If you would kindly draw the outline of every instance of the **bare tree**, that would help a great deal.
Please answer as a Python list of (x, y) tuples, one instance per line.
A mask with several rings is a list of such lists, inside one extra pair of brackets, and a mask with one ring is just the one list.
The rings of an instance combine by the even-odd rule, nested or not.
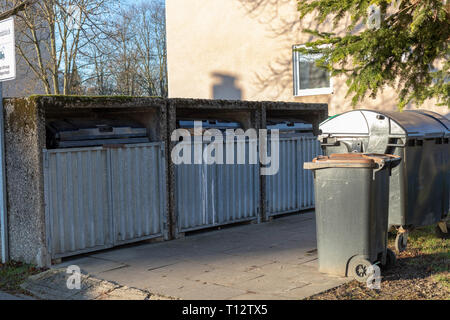
[(168, 93), (167, 72), (167, 57), (166, 34), (165, 11), (164, 4), (160, 3), (155, 4), (154, 10), (152, 16), (154, 23), (155, 36), (155, 40), (157, 56), (157, 60), (159, 71), (159, 77), (160, 95), (163, 97), (167, 97)]
[[(167, 97), (167, 62), (165, 28), (165, 8), (163, 0), (148, 0), (129, 6), (125, 5), (120, 9), (119, 0), (34, 0), (33, 5), (25, 5), (25, 10), (17, 14), (16, 27), (18, 35), (17, 52), (48, 94), (79, 94), (84, 93), (100, 95), (116, 94), (137, 96), (142, 95)], [(21, 0), (3, 1), (4, 8), (11, 8), (21, 2)]]
[[(62, 94), (71, 94), (77, 77), (83, 66), (76, 65), (87, 44), (93, 44), (103, 32), (106, 24), (105, 19), (110, 13), (115, 0), (39, 0), (28, 6), (22, 11), (17, 14), (17, 31), (19, 35), (16, 45), (17, 51), (45, 88), (46, 93)], [(22, 1), (19, 0), (4, 1), (4, 6), (14, 6)]]
[(157, 70), (155, 67), (155, 57), (153, 29), (150, 13), (150, 4), (146, 3), (141, 3), (141, 4), (132, 8), (132, 12), (137, 18), (138, 24), (136, 39), (136, 45), (140, 60), (139, 71), (139, 81), (145, 94), (149, 96), (153, 96), (157, 95), (156, 86), (157, 88), (156, 77)]
[(87, 94), (92, 95), (110, 95), (114, 93), (113, 74), (110, 66), (111, 46), (109, 42), (105, 41), (101, 41), (94, 46), (90, 46), (88, 52), (85, 56), (86, 63), (89, 67), (89, 70), (86, 70), (86, 75), (84, 81), (87, 87)]
[(139, 55), (139, 76), (143, 90), (148, 95), (158, 95), (163, 97), (167, 97), (167, 85), (166, 50), (165, 19), (165, 7), (162, 1), (156, 0), (151, 2), (144, 2), (132, 7), (131, 11), (135, 17), (136, 41), (137, 50)]
[[(89, 58), (93, 66), (88, 78), (98, 80), (90, 82), (90, 93), (105, 92), (99, 88), (95, 88), (91, 86), (112, 87), (114, 94), (137, 96), (141, 95), (154, 96), (167, 96), (166, 46), (165, 33), (165, 14), (164, 3), (160, 0), (154, 0), (150, 2), (142, 2), (123, 9), (115, 13), (113, 27), (108, 38), (104, 38), (104, 43), (98, 44)], [(104, 49), (100, 57), (97, 53), (99, 45)], [(106, 58), (106, 61), (101, 60)]]
[(112, 43), (114, 49), (110, 57), (110, 64), (109, 66), (114, 79), (117, 93), (123, 95), (131, 95), (129, 96), (139, 95), (138, 78), (137, 71), (139, 60), (136, 43), (136, 38), (134, 21), (134, 17), (132, 12), (128, 10), (123, 10), (116, 16), (115, 21), (114, 30), (115, 36), (109, 39)]

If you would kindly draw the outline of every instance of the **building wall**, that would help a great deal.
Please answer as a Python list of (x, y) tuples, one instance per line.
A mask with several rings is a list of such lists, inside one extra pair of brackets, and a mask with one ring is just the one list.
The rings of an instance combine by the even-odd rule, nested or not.
[[(316, 29), (316, 24), (313, 20), (299, 23), (296, 0), (262, 0), (258, 1), (246, 0), (166, 0), (167, 22), (168, 70), (169, 97), (261, 100), (299, 102), (320, 102), (329, 104), (329, 114), (331, 115), (352, 109), (350, 98), (346, 98), (346, 89), (345, 78), (334, 78), (334, 94), (328, 95), (294, 97), (293, 92), (292, 46), (304, 43), (311, 39), (309, 35), (302, 32), (303, 28)], [(356, 107), (386, 110), (396, 110), (395, 91), (391, 89), (386, 89), (374, 100), (369, 98)], [(437, 107), (431, 102), (421, 107), (445, 114), (449, 112), (447, 107)], [(329, 24), (324, 24), (319, 30), (338, 32), (343, 31), (334, 29)]]
[(3, 97), (7, 98), (12, 97), (24, 97), (35, 94), (45, 94), (45, 90), (41, 82), (32, 71), (22, 58), (16, 53), (16, 79), (4, 82), (3, 83)]
[[(28, 65), (24, 59), (19, 53), (19, 51), (16, 47), (16, 79), (4, 82), (2, 89), (3, 97), (24, 97), (35, 94), (45, 94), (45, 90), (42, 83)], [(36, 51), (34, 45), (24, 35), (24, 33), (20, 31), (24, 29), (23, 23), (19, 23), (20, 19), (16, 17), (15, 20), (15, 31), (16, 45), (19, 45), (25, 53), (28, 60), (33, 62), (33, 64), (37, 65)], [(42, 43), (40, 48), (43, 61), (45, 62), (49, 60), (50, 55), (44, 44)], [(0, 11), (5, 11), (11, 8), (11, 1), (0, 0)], [(38, 29), (37, 34), (38, 38), (44, 38), (44, 30)]]

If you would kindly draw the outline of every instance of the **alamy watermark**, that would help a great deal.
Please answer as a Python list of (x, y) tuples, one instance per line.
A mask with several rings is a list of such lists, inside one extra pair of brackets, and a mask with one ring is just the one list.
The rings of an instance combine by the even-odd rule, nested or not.
[(66, 285), (69, 290), (73, 290), (75, 289), (80, 290), (81, 288), (81, 271), (79, 266), (75, 265), (72, 265), (68, 267), (67, 266), (66, 273), (70, 275), (66, 281)]
[(369, 29), (376, 30), (380, 28), (381, 24), (381, 18), (382, 18), (381, 14), (381, 10), (379, 6), (373, 4), (368, 7), (367, 11), (367, 15), (368, 15), (366, 24)]
[[(264, 129), (257, 130), (251, 128), (245, 131), (242, 129), (227, 129), (222, 131), (218, 129), (211, 129), (203, 130), (202, 121), (194, 121), (193, 136), (190, 130), (181, 128), (174, 130), (171, 136), (171, 142), (178, 142), (171, 152), (171, 157), (172, 161), (175, 165), (186, 164), (205, 164), (209, 165), (216, 164), (250, 164), (256, 165), (259, 159), (261, 166), (261, 175), (274, 175), (278, 173), (279, 169), (279, 129), (268, 130)], [(268, 152), (270, 147), (270, 156)]]
[(379, 266), (375, 264), (368, 267), (367, 271), (369, 275), (369, 276), (366, 282), (367, 287), (368, 289), (377, 290), (381, 290), (381, 271)]

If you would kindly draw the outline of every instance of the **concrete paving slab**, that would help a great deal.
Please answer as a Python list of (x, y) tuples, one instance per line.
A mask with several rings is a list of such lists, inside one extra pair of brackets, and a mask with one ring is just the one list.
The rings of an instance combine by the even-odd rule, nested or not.
[(125, 288), (121, 287), (123, 288), (118, 288), (110, 292), (106, 295), (99, 297), (98, 296), (98, 300), (147, 300), (149, 294), (140, 290), (139, 290), (132, 288)]
[(181, 290), (178, 294), (181, 299), (206, 300), (227, 300), (233, 298), (233, 297), (242, 295), (247, 293), (246, 289), (241, 289), (212, 284), (198, 282), (197, 284), (189, 289), (185, 289)]
[(18, 300), (22, 300), (24, 299), (15, 295), (12, 295), (8, 293), (1, 291), (0, 292), (0, 301), (9, 301)]
[(149, 300), (150, 298), (153, 300), (162, 298), (158, 295), (152, 295), (147, 291), (141, 289), (133, 288), (117, 284), (113, 282), (99, 279), (93, 277), (82, 273), (80, 276), (81, 284), (80, 288), (73, 288), (69, 289), (67, 285), (67, 279), (68, 275), (65, 268), (58, 269), (54, 268), (37, 275), (30, 277), (20, 286), (40, 299), (47, 300)]
[(153, 247), (149, 244), (142, 244), (143, 247), (137, 246), (132, 246), (111, 250), (101, 252), (90, 255), (90, 257), (112, 261), (120, 263), (127, 263), (127, 265), (130, 261), (139, 260), (145, 255), (148, 261), (149, 255), (156, 259), (163, 258), (167, 258), (170, 254), (169, 250), (166, 248)]
[(315, 269), (318, 269), (318, 259), (316, 258), (317, 259), (313, 259), (305, 263), (304, 265), (307, 266), (311, 267)]
[(188, 279), (189, 278), (196, 275), (209, 272), (215, 269), (212, 265), (203, 264), (191, 261), (184, 261), (156, 269), (149, 270), (151, 273), (159, 275), (168, 277), (175, 276), (178, 278)]
[(308, 256), (308, 251), (303, 251), (305, 252), (294, 254), (296, 253), (293, 249), (292, 254), (289, 254), (289, 252), (283, 252), (276, 257), (276, 262), (281, 263), (292, 265), (296, 265), (312, 263), (312, 261), (316, 261), (318, 257), (313, 257), (309, 255)]
[(293, 278), (298, 278), (305, 282), (309, 282), (308, 277), (303, 276), (306, 274), (311, 276), (311, 282), (312, 278), (320, 276), (325, 276), (324, 275), (315, 270), (310, 270), (312, 269), (306, 267), (302, 267), (302, 265), (291, 265), (283, 263), (276, 262), (276, 263), (265, 265), (260, 267), (256, 267), (248, 271), (254, 274), (260, 275), (275, 274), (280, 277), (288, 279)]
[(254, 267), (270, 264), (276, 262), (269, 256), (257, 256), (249, 254), (250, 255), (234, 255), (224, 254), (216, 259), (207, 261), (208, 265), (220, 268), (227, 268), (236, 272), (244, 272)]
[(125, 267), (128, 265), (121, 263), (95, 257), (91, 256), (89, 257), (85, 257), (68, 261), (58, 265), (58, 268), (66, 268), (72, 265), (82, 266), (81, 271), (94, 274), (114, 269)]
[(258, 278), (264, 275), (256, 273), (250, 272), (236, 272), (235, 270), (227, 268), (217, 268), (211, 271), (195, 275), (188, 278), (190, 280), (206, 283), (232, 287), (239, 283)]
[(271, 295), (260, 294), (252, 293), (248, 293), (243, 295), (233, 297), (230, 299), (228, 300), (295, 300), (294, 298), (284, 297), (283, 296)]
[(112, 270), (104, 273), (92, 275), (108, 281), (113, 281), (122, 285), (135, 288), (147, 289), (151, 286), (160, 285), (166, 286), (168, 285), (181, 286), (184, 279), (180, 278), (179, 279), (174, 277), (168, 278), (164, 275), (158, 274), (140, 269), (136, 269), (132, 267), (128, 267), (127, 270)]
[(237, 283), (234, 287), (245, 290), (255, 293), (262, 294), (277, 295), (284, 296), (286, 292), (296, 289), (304, 287), (310, 284), (310, 282), (306, 282), (293, 278), (290, 279), (278, 276), (279, 275), (265, 275), (253, 279)]
[[(132, 246), (87, 255), (90, 259), (68, 261), (64, 263), (79, 263), (82, 270), (87, 270), (92, 276), (125, 286), (151, 293), (150, 299), (154, 296), (162, 296), (170, 298), (193, 299), (301, 299), (335, 287), (350, 280), (349, 279), (322, 274), (317, 271), (317, 258), (314, 214), (310, 213), (300, 215), (292, 215), (275, 219), (269, 223), (244, 225), (212, 232), (198, 233), (172, 241)], [(101, 259), (108, 261), (103, 263), (95, 262), (91, 259)]]
[(345, 283), (347, 280), (337, 280), (320, 283), (312, 283), (304, 287), (296, 288), (291, 290), (283, 292), (283, 296), (287, 298), (300, 299), (304, 299), (313, 295), (329, 290)]

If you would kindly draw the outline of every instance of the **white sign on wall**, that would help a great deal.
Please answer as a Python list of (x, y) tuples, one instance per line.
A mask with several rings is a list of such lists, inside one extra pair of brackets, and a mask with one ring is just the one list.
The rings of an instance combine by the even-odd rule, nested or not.
[(4, 81), (11, 80), (15, 79), (16, 75), (16, 67), (15, 46), (14, 23), (14, 18), (12, 17), (7, 19), (0, 22), (0, 81)]

